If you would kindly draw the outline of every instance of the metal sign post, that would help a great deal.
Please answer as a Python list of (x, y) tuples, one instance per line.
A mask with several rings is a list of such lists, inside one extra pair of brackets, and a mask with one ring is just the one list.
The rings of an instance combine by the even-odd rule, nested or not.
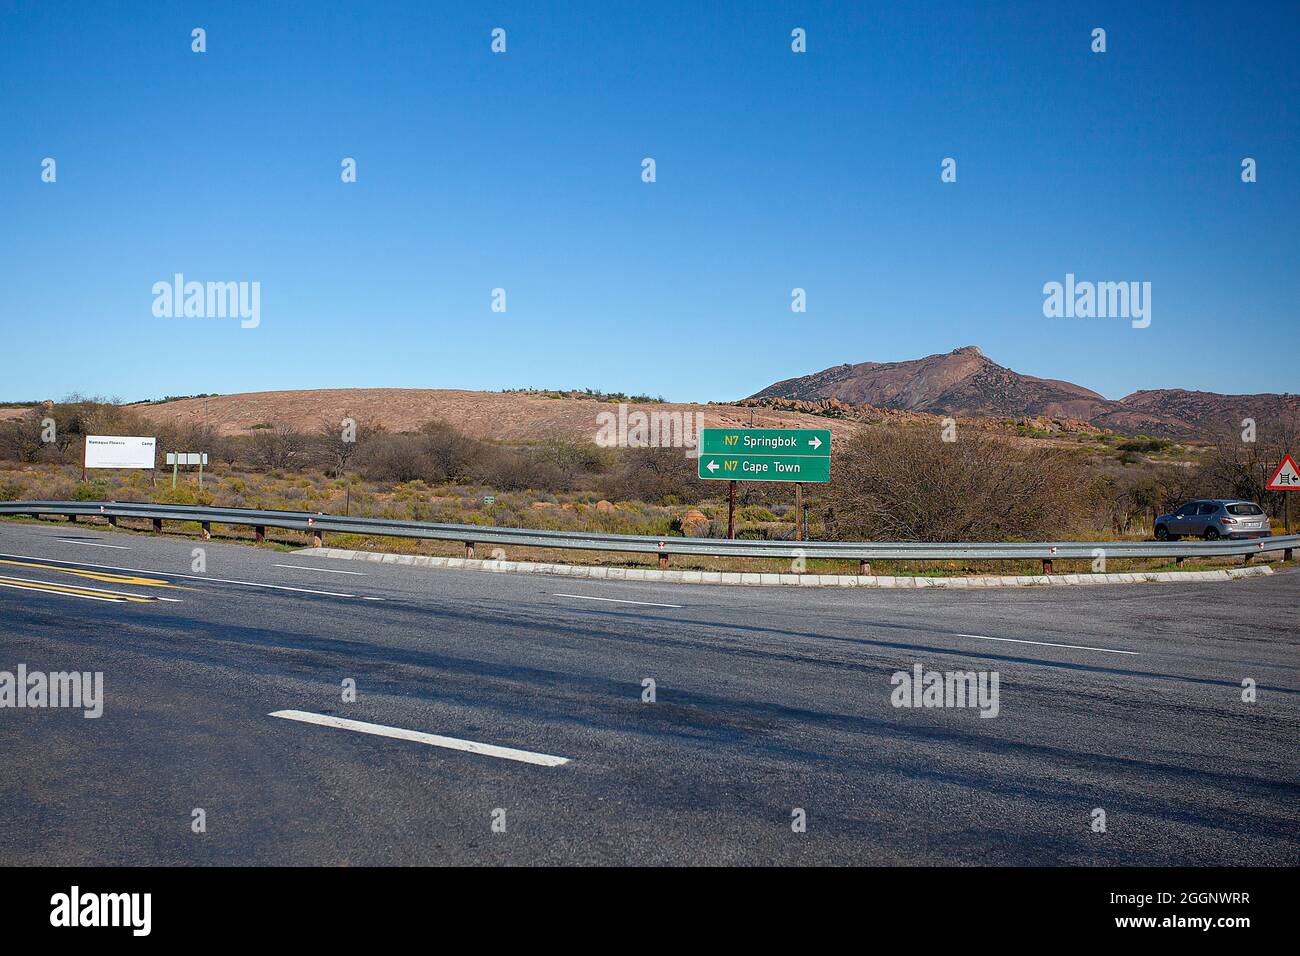
[(795, 541), (803, 541), (802, 517), (804, 509), (803, 503), (802, 482), (796, 482), (795, 487)]
[(735, 539), (735, 521), (736, 487), (737, 483), (732, 479), (729, 483), (728, 533), (728, 539)]
[(204, 453), (181, 453), (169, 452), (166, 456), (166, 463), (173, 465), (172, 489), (177, 487), (179, 465), (199, 465), (199, 489), (203, 488), (203, 468), (208, 462), (208, 455)]
[(803, 482), (825, 483), (830, 481), (831, 433), (829, 429), (787, 429), (705, 428), (701, 431), (697, 475), (703, 480), (728, 480), (728, 539), (735, 538), (735, 501), (737, 480), (795, 482), (795, 540), (804, 540), (807, 536), (806, 508), (803, 503)]
[[(1272, 477), (1266, 485), (1266, 489), (1272, 491), (1300, 491), (1300, 470), (1290, 453), (1286, 453), (1283, 460), (1275, 471)], [(1286, 496), (1284, 500), (1284, 526), (1286, 533), (1290, 534), (1290, 497)]]

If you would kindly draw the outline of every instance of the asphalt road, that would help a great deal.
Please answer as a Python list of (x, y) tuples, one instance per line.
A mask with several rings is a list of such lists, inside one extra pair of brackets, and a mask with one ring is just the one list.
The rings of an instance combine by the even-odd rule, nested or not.
[[(94, 720), (73, 709), (0, 708), (0, 864), (1289, 864), (1300, 863), (1300, 573), (1229, 583), (971, 591), (901, 591), (673, 586), (379, 566), (213, 542), (118, 533), (81, 524), (0, 524), (0, 671), (102, 671), (104, 715)], [(997, 672), (999, 709), (894, 707), (891, 674), (923, 670)], [(285, 709), (453, 739), (447, 746), (268, 716)], [(459, 740), (525, 751), (521, 759), (463, 749)], [(1242, 679), (1257, 682), (1258, 700), (1242, 702)], [(794, 807), (806, 812), (806, 833), (791, 829)], [(643, 702), (643, 679), (654, 679), (656, 702)], [(356, 702), (341, 699), (344, 680), (356, 681)], [(207, 832), (193, 832), (194, 810), (203, 809)], [(1094, 809), (1105, 810), (1105, 832), (1093, 831)], [(206, 569), (193, 571), (195, 547), (203, 547)]]

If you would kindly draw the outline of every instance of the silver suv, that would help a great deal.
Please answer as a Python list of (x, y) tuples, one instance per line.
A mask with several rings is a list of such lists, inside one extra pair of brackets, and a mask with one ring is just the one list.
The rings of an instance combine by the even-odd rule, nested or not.
[(1173, 513), (1159, 516), (1155, 524), (1155, 535), (1158, 541), (1175, 540), (1183, 536), (1199, 536), (1205, 539), (1266, 537), (1271, 535), (1269, 520), (1261, 507), (1255, 503), (1237, 499), (1202, 499), (1186, 503)]

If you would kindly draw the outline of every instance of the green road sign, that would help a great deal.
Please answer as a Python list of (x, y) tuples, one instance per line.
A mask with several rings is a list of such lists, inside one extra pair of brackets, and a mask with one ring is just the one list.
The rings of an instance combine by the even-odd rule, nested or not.
[(831, 432), (827, 429), (756, 429), (734, 428), (703, 428), (701, 442), (702, 454), (733, 455), (769, 455), (829, 458), (831, 453)]
[(830, 431), (826, 429), (736, 429), (706, 428), (701, 431), (701, 452), (698, 462), (698, 476), (703, 479), (722, 480), (776, 481), (826, 483), (830, 476)]

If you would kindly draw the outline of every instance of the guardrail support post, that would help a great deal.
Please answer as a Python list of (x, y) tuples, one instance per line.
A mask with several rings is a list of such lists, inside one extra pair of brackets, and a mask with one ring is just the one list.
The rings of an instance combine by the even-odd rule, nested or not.
[(323, 545), (323, 532), (318, 528), (312, 528), (312, 540), (313, 538), (312, 546), (315, 548), (321, 548)]
[(667, 553), (660, 553), (658, 556), (658, 570), (668, 570), (669, 565)]
[(118, 521), (117, 517), (112, 515), (108, 515), (107, 520), (108, 524), (113, 527), (117, 527)]
[(1283, 562), (1289, 562), (1293, 560), (1293, 548), (1285, 548), (1283, 554)]
[(1247, 565), (1250, 563), (1253, 556), (1250, 552), (1243, 555), (1243, 565)]
[(863, 560), (859, 560), (859, 574), (862, 576), (871, 576), (871, 565), (869, 561)]
[(473, 559), (474, 555), (475, 543), (466, 540), (465, 545), (466, 559)]
[(1181, 556), (1175, 557), (1175, 563), (1177, 567), (1183, 567), (1185, 561), (1185, 557)]
[(155, 533), (161, 533), (163, 530), (163, 522), (161, 518), (152, 518), (152, 528)]
[(1051, 559), (1042, 559), (1042, 565), (1043, 569), (1042, 574), (1049, 575), (1053, 573), (1053, 563)]
[(210, 540), (211, 536), (211, 527), (210, 522), (201, 522), (201, 538), (204, 540)]
[(69, 522), (73, 523), (77, 523), (77, 514), (68, 514), (66, 517)]
[(262, 543), (265, 539), (265, 526), (254, 526), (255, 540), (256, 543)]

